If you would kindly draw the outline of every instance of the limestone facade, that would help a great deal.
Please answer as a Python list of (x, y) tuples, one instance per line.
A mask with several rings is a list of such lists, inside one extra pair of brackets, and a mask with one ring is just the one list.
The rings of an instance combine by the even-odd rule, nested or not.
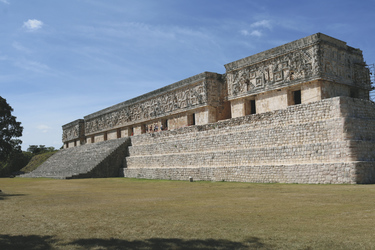
[(369, 73), (363, 58), (361, 50), (350, 47), (346, 43), (323, 34), (319, 33), (301, 39), (225, 65), (226, 73), (222, 74), (206, 72), (194, 76), (86, 116), (63, 126), (63, 142), (65, 148), (74, 147), (79, 145), (156, 132), (163, 130), (173, 130), (194, 125), (202, 125), (214, 123), (223, 120), (284, 109), (297, 104), (307, 104), (338, 96), (345, 96), (365, 99), (369, 99), (369, 92), (371, 88)]
[(131, 143), (123, 171), (123, 176), (134, 178), (188, 180), (190, 176), (195, 180), (255, 182), (271, 183), (276, 182), (284, 183), (337, 184), (375, 183), (375, 104), (367, 100), (347, 97), (335, 97), (311, 103), (291, 106), (285, 109), (228, 119), (211, 124), (192, 126), (159, 133), (147, 134), (131, 137)]
[(226, 90), (222, 75), (215, 73), (205, 72), (146, 94), (113, 106), (89, 115), (80, 120), (85, 125), (79, 127), (79, 132), (75, 121), (63, 126), (63, 140), (65, 148), (81, 145), (81, 138), (77, 135), (84, 134), (84, 143), (93, 143), (113, 139), (146, 133), (156, 132), (168, 129), (173, 129), (193, 125), (205, 124), (215, 122), (219, 119), (227, 118), (228, 110), (225, 109), (223, 104)]

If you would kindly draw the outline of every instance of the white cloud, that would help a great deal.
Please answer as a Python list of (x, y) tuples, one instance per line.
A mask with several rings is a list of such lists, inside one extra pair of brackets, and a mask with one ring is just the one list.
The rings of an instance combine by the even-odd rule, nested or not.
[(43, 22), (35, 19), (29, 19), (28, 21), (24, 22), (24, 23), (23, 27), (30, 31), (34, 31), (39, 29), (43, 26)]
[(240, 33), (245, 36), (251, 35), (249, 34), (251, 33), (247, 30), (241, 30)]
[(251, 32), (250, 35), (252, 36), (261, 37), (262, 35), (261, 31), (257, 30), (255, 30)]
[(42, 124), (41, 124), (37, 126), (37, 129), (42, 131), (43, 133), (47, 133), (51, 128), (49, 126)]
[(261, 31), (257, 30), (254, 30), (250, 32), (251, 31), (245, 30), (241, 30), (240, 33), (245, 36), (250, 36), (261, 37), (263, 35)]
[(245, 36), (250, 36), (259, 37), (263, 36), (265, 29), (269, 29), (270, 30), (272, 29), (272, 25), (270, 20), (261, 20), (250, 24), (250, 29), (246, 30), (246, 29), (240, 31), (241, 34)]
[(11, 4), (6, 0), (0, 0), (0, 2), (4, 3), (5, 4)]
[(272, 27), (270, 20), (260, 20), (262, 21), (258, 21), (252, 24), (251, 23), (251, 27), (258, 28), (266, 28), (271, 29)]

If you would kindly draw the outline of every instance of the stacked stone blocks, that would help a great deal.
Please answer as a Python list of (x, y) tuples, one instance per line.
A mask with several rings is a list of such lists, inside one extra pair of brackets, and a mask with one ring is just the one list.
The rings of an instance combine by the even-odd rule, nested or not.
[[(124, 170), (124, 176), (140, 178), (175, 179), (187, 180), (190, 176), (197, 180), (211, 180), (265, 182), (309, 183), (366, 183), (375, 181), (372, 176), (374, 171), (375, 147), (373, 132), (375, 127), (369, 128), (370, 124), (375, 124), (375, 107), (371, 102), (347, 97), (337, 97), (313, 103), (293, 106), (286, 109), (260, 114), (251, 115), (210, 124), (190, 127), (174, 131), (166, 131), (161, 133), (140, 135), (132, 138), (132, 145), (129, 149), (129, 156), (126, 161), (128, 166)], [(358, 123), (368, 127), (362, 132), (358, 131)], [(359, 138), (368, 138), (364, 140)]]

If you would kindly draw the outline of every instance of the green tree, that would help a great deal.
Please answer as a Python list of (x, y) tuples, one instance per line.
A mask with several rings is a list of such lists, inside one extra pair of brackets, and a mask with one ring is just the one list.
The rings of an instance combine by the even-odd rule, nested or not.
[(54, 147), (47, 147), (44, 145), (29, 145), (29, 149), (28, 147), (27, 152), (29, 152), (33, 154), (34, 155), (40, 154), (48, 152), (52, 152), (56, 150)]
[(0, 96), (0, 161), (7, 160), (11, 153), (15, 151), (17, 152), (21, 152), (21, 146), (22, 141), (16, 138), (22, 136), (23, 126), (22, 128), (21, 123), (16, 121), (16, 117), (12, 115), (13, 110), (11, 106), (7, 103), (6, 99), (5, 99)]
[(32, 157), (32, 154), (29, 152), (21, 152), (14, 150), (10, 155), (6, 161), (0, 161), (0, 176), (9, 176), (20, 171), (20, 169), (21, 169), (26, 166)]

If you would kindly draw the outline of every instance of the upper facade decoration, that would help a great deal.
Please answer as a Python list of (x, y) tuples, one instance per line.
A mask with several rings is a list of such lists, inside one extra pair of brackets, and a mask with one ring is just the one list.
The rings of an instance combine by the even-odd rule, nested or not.
[[(89, 136), (91, 142), (101, 133), (110, 131), (113, 139), (113, 130), (120, 129), (114, 137), (123, 136), (122, 129), (132, 131), (136, 134), (148, 132), (150, 124), (160, 125), (176, 128), (193, 124), (197, 121), (201, 124), (237, 116), (256, 113), (258, 108), (262, 112), (289, 105), (303, 103), (309, 95), (314, 95), (312, 99), (316, 100), (342, 95), (365, 98), (371, 88), (371, 82), (369, 78), (369, 72), (363, 59), (361, 50), (350, 47), (344, 42), (320, 33), (312, 35), (263, 52), (229, 63), (224, 65), (227, 73), (223, 74), (205, 72), (110, 107), (86, 116), (81, 120), (74, 121), (63, 126), (63, 142), (68, 144), (81, 145)], [(325, 95), (319, 93), (323, 91), (322, 84), (326, 84)], [(314, 90), (305, 86), (313, 82)], [(270, 91), (271, 95), (257, 95)], [(294, 96), (287, 93), (295, 91)], [(252, 100), (249, 104), (245, 99)], [(291, 97), (296, 100), (290, 102)], [(106, 134), (102, 137), (106, 141)], [(304, 88), (298, 87), (304, 84)]]
[(252, 95), (267, 91), (289, 86), (318, 79), (338, 82), (342, 84), (350, 85), (366, 89), (370, 89), (370, 85), (368, 79), (359, 78), (366, 74), (366, 70), (361, 50), (347, 46), (346, 43), (320, 33), (313, 35), (257, 54), (225, 65), (227, 72), (228, 96), (229, 100), (238, 98), (250, 94)]
[(156, 119), (167, 115), (171, 115), (195, 108), (207, 106), (217, 107), (220, 103), (220, 93), (223, 89), (221, 75), (215, 73), (205, 72), (169, 86), (155, 91), (130, 101), (118, 104), (105, 110), (95, 113), (85, 117), (85, 131), (86, 135), (105, 130), (131, 125), (137, 123)]

